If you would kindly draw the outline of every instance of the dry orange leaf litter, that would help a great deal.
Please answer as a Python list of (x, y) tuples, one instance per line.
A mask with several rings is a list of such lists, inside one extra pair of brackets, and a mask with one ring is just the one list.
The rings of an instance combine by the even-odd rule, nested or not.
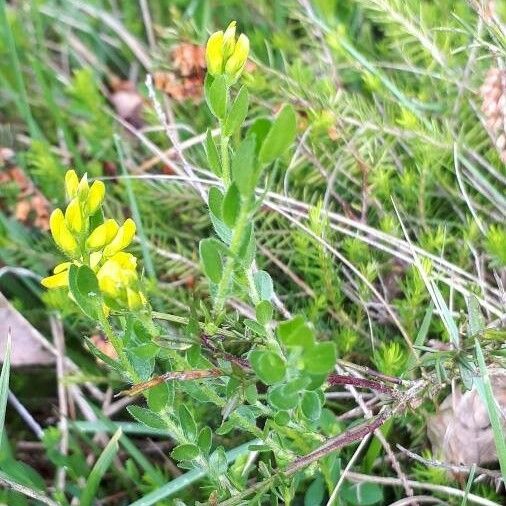
[(49, 217), (51, 210), (51, 205), (44, 195), (40, 192), (33, 182), (22, 169), (14, 164), (14, 154), (11, 149), (4, 148), (0, 148), (0, 187), (6, 188), (8, 185), (12, 185), (16, 191), (16, 201), (13, 207), (9, 205), (0, 198), (0, 209), (4, 210), (9, 215), (26, 225), (34, 227), (44, 231), (49, 230)]
[[(446, 462), (458, 465), (479, 465), (492, 463), (497, 461), (497, 455), (494, 442), (494, 438), (486, 407), (483, 403), (476, 389), (469, 390), (463, 394), (458, 386), (455, 391), (446, 398), (439, 407), (437, 413), (429, 419), (427, 432), (433, 448), (433, 454), (441, 458)], [(503, 413), (503, 424), (506, 429), (506, 369), (496, 369), (491, 377), (492, 388), (496, 399)]]
[(202, 100), (205, 73), (206, 69), (205, 54), (205, 48), (199, 45), (188, 43), (182, 43), (177, 45), (170, 51), (169, 58), (172, 70), (170, 71), (159, 71), (154, 73), (154, 80), (155, 88), (163, 92), (176, 101), (182, 101), (190, 99), (196, 102)]

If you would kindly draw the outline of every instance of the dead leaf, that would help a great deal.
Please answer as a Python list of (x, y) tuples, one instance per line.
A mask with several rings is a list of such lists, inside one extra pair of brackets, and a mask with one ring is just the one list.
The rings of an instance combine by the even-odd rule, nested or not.
[(169, 71), (160, 71), (153, 73), (155, 88), (165, 93), (176, 101), (182, 101), (190, 99), (196, 102), (200, 101), (203, 95), (203, 88), (206, 68), (205, 57), (205, 50), (203, 46), (189, 43), (181, 43), (172, 48), (169, 55), (169, 60), (171, 68)]
[(41, 342), (45, 340), (43, 336), (18, 312), (0, 292), (0, 359), (3, 361), (9, 329), (12, 337), (11, 361), (12, 367), (53, 365), (55, 361), (54, 357), (47, 349), (42, 346)]
[[(7, 161), (7, 166), (4, 170), (0, 172), (0, 186), (12, 185), (16, 191), (16, 202), (13, 206), (6, 202), (5, 199), (0, 200), (0, 208), (24, 224), (45, 231), (49, 230), (49, 219), (51, 208), (50, 203), (38, 189), (33, 182), (19, 166), (11, 165)], [(11, 154), (9, 160), (14, 160)], [(4, 155), (0, 155), (3, 159)]]
[[(497, 461), (497, 457), (492, 430), (487, 411), (476, 389), (462, 393), (459, 386), (455, 391), (446, 398), (439, 407), (436, 414), (429, 419), (427, 427), (428, 436), (433, 448), (434, 455), (439, 455), (448, 463), (459, 465), (485, 464)], [(491, 380), (493, 391), (497, 401), (503, 412), (506, 416), (506, 369), (494, 370)]]
[(143, 121), (141, 115), (144, 104), (144, 100), (138, 91), (134, 83), (127, 80), (122, 80), (114, 76), (110, 78), (109, 83), (111, 90), (110, 101), (118, 115), (137, 129), (143, 127)]

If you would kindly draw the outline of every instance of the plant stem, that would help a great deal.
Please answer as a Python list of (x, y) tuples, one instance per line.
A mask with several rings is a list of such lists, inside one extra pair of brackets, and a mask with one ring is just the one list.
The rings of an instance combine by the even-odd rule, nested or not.
[(237, 256), (241, 247), (245, 230), (250, 219), (250, 201), (247, 201), (242, 208), (233, 231), (230, 246), (230, 254), (227, 259), (222, 277), (218, 285), (217, 293), (214, 308), (214, 315), (216, 316), (220, 314), (223, 310), (227, 294), (233, 275)]
[(229, 141), (229, 137), (223, 135), (223, 131), (224, 125), (223, 121), (220, 121), (221, 134), (220, 135), (220, 149), (221, 153), (222, 173), (222, 177), (224, 184), (225, 188), (228, 188), (231, 182), (230, 171), (230, 164), (228, 147)]

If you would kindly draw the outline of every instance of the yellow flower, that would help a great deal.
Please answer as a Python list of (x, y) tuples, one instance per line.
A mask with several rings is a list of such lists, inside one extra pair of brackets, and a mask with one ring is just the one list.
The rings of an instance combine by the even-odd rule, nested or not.
[(132, 219), (128, 218), (124, 223), (118, 230), (113, 240), (104, 248), (103, 253), (104, 257), (111, 257), (120, 251), (126, 248), (132, 241), (136, 231), (136, 227), (134, 222)]
[(85, 202), (88, 196), (89, 190), (89, 186), (86, 172), (83, 177), (81, 179), (78, 185), (77, 190), (77, 195), (79, 198), (81, 202)]
[(94, 214), (102, 204), (105, 194), (105, 184), (101, 181), (94, 181), (89, 190), (87, 204), (87, 210), (90, 215)]
[(209, 39), (207, 43), (206, 50), (206, 58), (207, 68), (208, 72), (212, 75), (218, 75), (222, 73), (223, 67), (223, 48), (224, 36), (223, 31), (219, 31), (212, 34)]
[(138, 282), (138, 278), (136, 270), (137, 262), (136, 257), (128, 253), (123, 252), (119, 252), (106, 261), (102, 266), (97, 273), (97, 277), (100, 289), (107, 302), (111, 302), (115, 305), (126, 307), (130, 309), (138, 309), (146, 304), (146, 300), (142, 293), (137, 288)]
[(111, 242), (116, 235), (118, 231), (119, 227), (117, 223), (114, 219), (108, 219), (102, 224), (97, 227), (93, 231), (89, 236), (86, 241), (86, 247), (91, 251), (98, 250), (102, 248), (107, 244)]
[(55, 242), (60, 249), (70, 257), (74, 257), (78, 252), (78, 245), (75, 239), (65, 224), (65, 218), (61, 209), (57, 208), (53, 212), (50, 217), (50, 229)]
[(56, 288), (68, 286), (68, 270), (71, 263), (69, 262), (65, 262), (56, 266), (53, 271), (53, 275), (46, 277), (41, 280), (41, 284), (47, 288)]
[(248, 57), (249, 51), (249, 40), (247, 36), (241, 33), (235, 45), (234, 52), (227, 61), (225, 67), (225, 71), (228, 75), (234, 79), (237, 79), (242, 72)]
[(65, 186), (67, 197), (70, 199), (74, 198), (77, 194), (77, 190), (79, 182), (78, 176), (74, 170), (67, 170), (65, 177)]
[(69, 230), (77, 234), (81, 233), (83, 229), (83, 218), (80, 204), (77, 197), (72, 199), (67, 208), (65, 212), (65, 222)]
[(224, 34), (223, 41), (223, 60), (225, 61), (231, 56), (234, 51), (234, 48), (236, 43), (235, 39), (236, 29), (236, 22), (232, 21), (227, 28)]
[(227, 74), (229, 85), (238, 79), (244, 67), (249, 53), (249, 38), (242, 33), (237, 40), (235, 39), (236, 31), (236, 22), (232, 20), (225, 32), (219, 31), (212, 34), (209, 39), (206, 48), (206, 59), (208, 72), (214, 76)]

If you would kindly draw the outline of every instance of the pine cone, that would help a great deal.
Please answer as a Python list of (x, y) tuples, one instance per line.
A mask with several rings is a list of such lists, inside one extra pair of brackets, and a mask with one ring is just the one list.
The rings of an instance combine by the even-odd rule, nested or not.
[[(493, 434), (487, 410), (480, 398), (476, 389), (462, 393), (458, 387), (454, 393), (449, 395), (438, 408), (437, 413), (428, 419), (427, 432), (435, 455), (443, 458), (446, 462), (458, 465), (485, 464), (497, 461), (497, 456)], [(492, 387), (496, 400), (506, 416), (506, 371), (497, 368), (491, 378)]]
[(506, 164), (506, 69), (491, 68), (488, 72), (484, 82), (480, 90), (483, 99), (482, 110), (486, 120), (486, 125), (490, 135), (491, 136), (502, 160)]

